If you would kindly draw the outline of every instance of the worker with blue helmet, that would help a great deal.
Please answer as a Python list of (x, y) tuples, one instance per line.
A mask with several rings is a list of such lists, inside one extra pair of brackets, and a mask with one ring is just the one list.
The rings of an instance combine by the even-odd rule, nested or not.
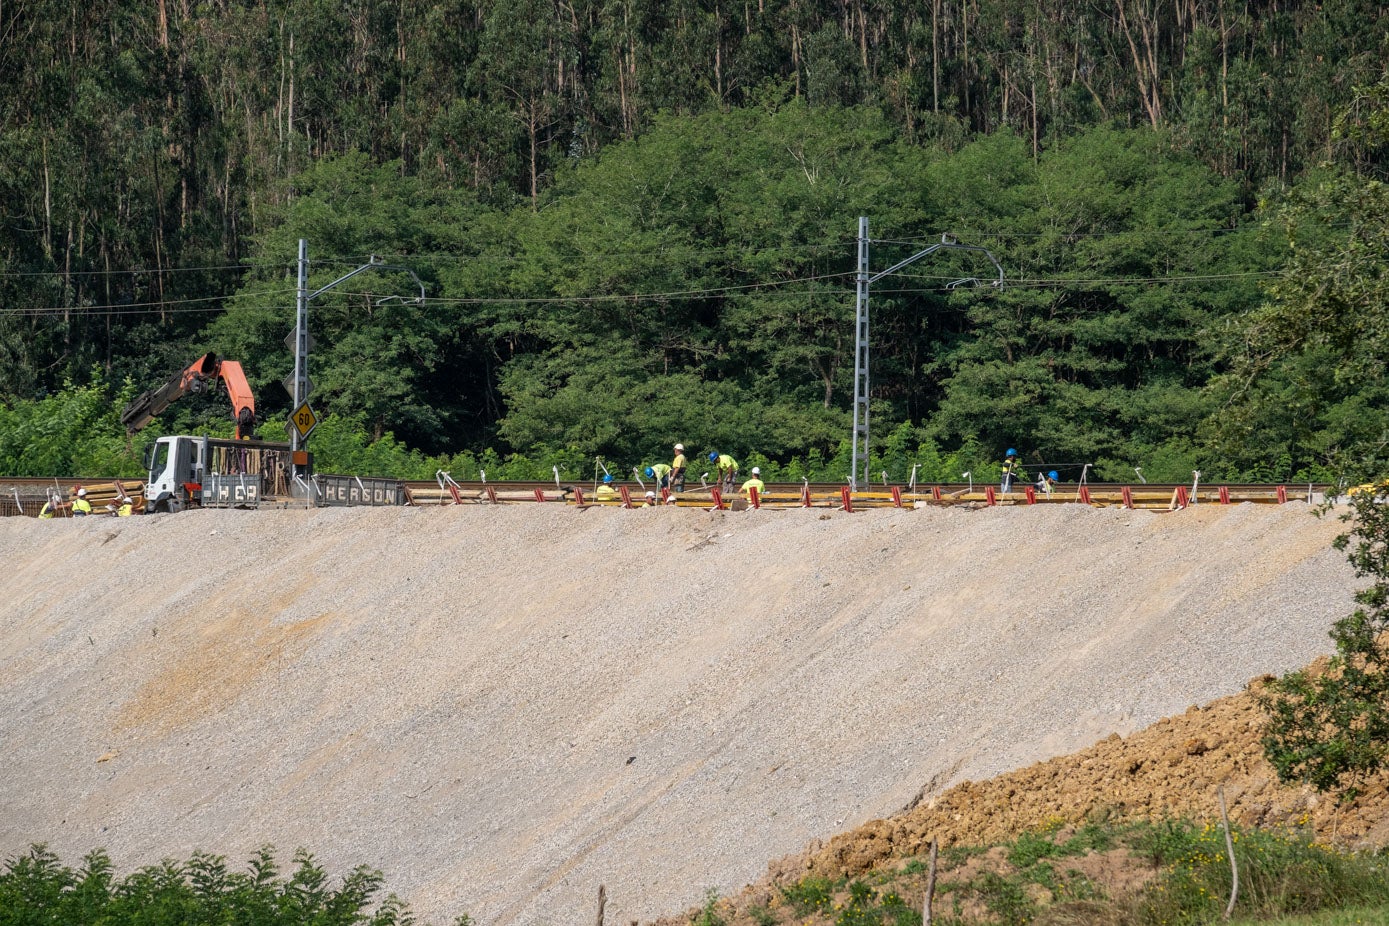
[(1057, 471), (1051, 470), (1040, 476), (1039, 475), (1038, 486), (1046, 495), (1050, 496), (1055, 488), (1059, 478)]
[(613, 486), (614, 478), (611, 473), (605, 473), (601, 484), (598, 488), (596, 494), (599, 501), (615, 501), (620, 495)]
[(663, 463), (658, 463), (645, 467), (644, 474), (647, 478), (655, 480), (659, 489), (669, 488), (670, 480), (671, 466)]
[(738, 472), (739, 466), (738, 462), (728, 454), (711, 451), (709, 455), (710, 462), (716, 463), (718, 480), (729, 492), (733, 489)]
[(1005, 494), (1010, 492), (1016, 476), (1021, 470), (1020, 464), (1017, 458), (1017, 450), (1011, 447), (1007, 449), (1002, 467), (1001, 490)]

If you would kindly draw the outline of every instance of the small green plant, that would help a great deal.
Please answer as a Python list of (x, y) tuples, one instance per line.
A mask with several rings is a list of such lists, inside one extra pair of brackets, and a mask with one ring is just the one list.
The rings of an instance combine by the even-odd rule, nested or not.
[(1021, 869), (1029, 868), (1042, 859), (1054, 857), (1062, 854), (1063, 849), (1052, 840), (1051, 835), (1033, 832), (1023, 834), (1016, 839), (1008, 852), (1008, 859), (1010, 863)]
[(694, 922), (694, 926), (725, 926), (726, 922), (717, 910), (719, 897), (717, 889), (711, 887), (707, 889), (704, 903), (698, 916)]
[(1020, 883), (994, 872), (984, 872), (975, 879), (970, 886), (997, 920), (1006, 926), (1025, 926), (1036, 916), (1036, 908)]
[(856, 880), (849, 884), (849, 896), (835, 920), (835, 926), (877, 926), (881, 921), (881, 913), (878, 908), (876, 892), (865, 882)]
[(793, 908), (799, 916), (808, 916), (830, 907), (834, 886), (828, 878), (810, 876), (791, 886), (781, 888), (782, 896)]
[(749, 908), (748, 914), (758, 926), (775, 926), (777, 921), (775, 915), (765, 906), (759, 904)]

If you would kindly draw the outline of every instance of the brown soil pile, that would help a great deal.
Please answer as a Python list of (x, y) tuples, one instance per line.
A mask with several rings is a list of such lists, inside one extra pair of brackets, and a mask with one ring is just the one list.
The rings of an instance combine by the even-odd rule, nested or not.
[[(982, 845), (1010, 840), (1025, 832), (1073, 826), (1097, 820), (1219, 819), (1219, 789), (1223, 787), (1231, 822), (1242, 827), (1286, 827), (1311, 831), (1319, 842), (1360, 849), (1389, 845), (1389, 772), (1366, 781), (1358, 798), (1345, 805), (1305, 787), (1281, 786), (1258, 741), (1266, 717), (1248, 690), (1162, 720), (1127, 738), (1114, 734), (1084, 751), (1035, 764), (982, 782), (966, 781), (893, 817), (870, 822), (772, 864), (765, 879), (743, 891), (734, 905), (739, 909), (772, 903), (777, 888), (813, 875), (834, 879), (857, 876), (927, 852), (933, 838), (944, 848), (957, 844)], [(1116, 888), (1113, 879), (1131, 879), (1141, 867), (1097, 855), (1090, 863), (1104, 869), (1089, 873)], [(1249, 688), (1255, 690), (1264, 679), (1256, 679)]]

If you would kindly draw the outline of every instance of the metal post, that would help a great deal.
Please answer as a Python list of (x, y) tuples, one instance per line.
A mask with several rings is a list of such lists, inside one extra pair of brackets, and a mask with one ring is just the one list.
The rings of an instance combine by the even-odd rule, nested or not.
[[(420, 295), (413, 303), (423, 304), (425, 296), (425, 285), (410, 268), (383, 263), (372, 254), (366, 263), (312, 292), (308, 291), (308, 260), (306, 239), (299, 239), (298, 256), (298, 277), (296, 307), (295, 348), (295, 366), (292, 392), (294, 399), (294, 412), (307, 400), (311, 389), (308, 367), (308, 359), (311, 342), (308, 325), (308, 307), (311, 300), (359, 274), (369, 270), (393, 270), (407, 273), (419, 287)], [(296, 428), (291, 428), (291, 449), (297, 451), (303, 449), (305, 441), (301, 439)], [(299, 476), (299, 467), (294, 467), (294, 473)], [(385, 301), (401, 297), (387, 297)]]
[[(991, 252), (982, 247), (959, 244), (950, 234), (943, 234), (940, 241), (875, 274), (869, 273), (869, 242), (867, 217), (861, 216), (859, 220), (858, 243), (858, 270), (856, 274), (856, 327), (855, 390), (850, 487), (854, 489), (867, 488), (871, 477), (868, 467), (869, 463), (869, 294), (871, 284), (941, 249), (980, 252), (992, 262), (999, 275), (990, 284), (1000, 289), (1004, 282), (1003, 268)], [(965, 278), (946, 284), (948, 290), (963, 284), (982, 282), (975, 278)], [(859, 460), (863, 463), (862, 472), (863, 483), (859, 481)]]
[[(307, 287), (308, 271), (307, 239), (298, 239), (298, 254), (294, 375), (293, 390), (293, 411), (297, 411), (307, 398), (308, 388), (308, 355), (309, 351), (308, 334), (308, 303), (309, 299)], [(302, 449), (303, 443), (296, 428), (291, 428), (291, 449), (297, 451)], [(299, 475), (297, 466), (294, 474)]]
[(856, 276), (856, 332), (855, 355), (855, 390), (850, 483), (853, 488), (859, 488), (860, 459), (865, 485), (869, 478), (869, 287), (869, 225), (867, 216), (861, 216), (859, 220), (858, 239), (858, 270)]

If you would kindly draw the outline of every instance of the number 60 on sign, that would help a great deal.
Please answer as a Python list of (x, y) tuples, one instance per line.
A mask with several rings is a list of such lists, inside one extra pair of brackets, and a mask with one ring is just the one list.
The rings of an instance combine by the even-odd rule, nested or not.
[(294, 411), (289, 420), (289, 425), (298, 435), (301, 440), (306, 439), (316, 426), (318, 422), (318, 418), (308, 403), (304, 402)]

